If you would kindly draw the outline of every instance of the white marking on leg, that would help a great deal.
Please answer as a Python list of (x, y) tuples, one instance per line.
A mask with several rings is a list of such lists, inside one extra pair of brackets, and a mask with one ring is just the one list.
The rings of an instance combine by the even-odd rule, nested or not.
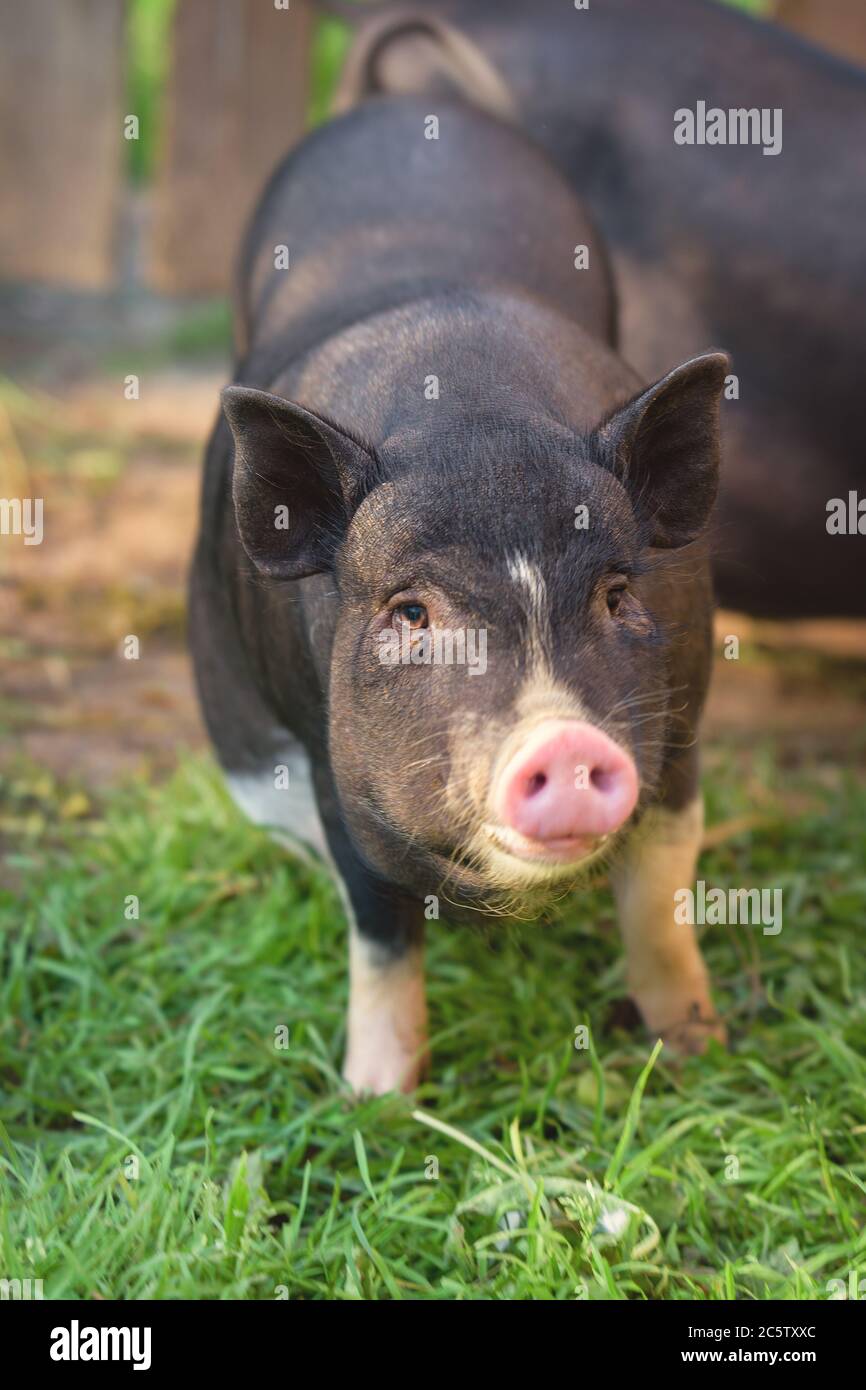
[[(323, 859), (329, 857), (323, 828), (316, 803), (308, 756), (302, 748), (294, 746), (281, 755), (275, 756), (273, 764), (254, 773), (226, 773), (226, 783), (235, 801), (254, 824), (269, 829), (277, 840), (302, 858), (309, 859), (310, 849)], [(277, 768), (287, 768), (287, 786), (277, 786)]]
[(350, 986), (347, 1028), (347, 1049), (343, 1075), (356, 1093), (370, 1092), (377, 1095), (392, 1091), (411, 1091), (416, 1087), (426, 1063), (427, 1016), (423, 966), (423, 949), (420, 945), (395, 958), (361, 936), (350, 914)]
[[(350, 979), (345, 1077), (355, 1092), (383, 1093), (394, 1090), (410, 1091), (417, 1085), (426, 1060), (426, 1005), (423, 966), (423, 946), (418, 946), (395, 958), (364, 938), (358, 930), (349, 893), (328, 846), (316, 803), (307, 755), (302, 748), (294, 748), (256, 774), (226, 774), (227, 785), (237, 804), (254, 823), (270, 830), (280, 843), (310, 862), (312, 848), (333, 875), (349, 924)], [(282, 789), (275, 784), (275, 769), (281, 765), (288, 769), (288, 785)]]

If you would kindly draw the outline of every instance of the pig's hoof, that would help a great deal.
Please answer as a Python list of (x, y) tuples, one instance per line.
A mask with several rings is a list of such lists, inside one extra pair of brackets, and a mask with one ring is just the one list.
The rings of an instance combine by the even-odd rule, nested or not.
[(701, 1015), (691, 1017), (687, 1019), (659, 1029), (658, 1033), (669, 1050), (679, 1056), (699, 1055), (705, 1052), (712, 1037), (723, 1045), (727, 1044), (727, 1030), (721, 1019)]
[(416, 1089), (426, 1068), (418, 1057), (407, 1053), (382, 1054), (375, 1051), (353, 1048), (346, 1059), (343, 1070), (343, 1076), (357, 1096), (365, 1095), (382, 1095), (392, 1092), (410, 1093)]

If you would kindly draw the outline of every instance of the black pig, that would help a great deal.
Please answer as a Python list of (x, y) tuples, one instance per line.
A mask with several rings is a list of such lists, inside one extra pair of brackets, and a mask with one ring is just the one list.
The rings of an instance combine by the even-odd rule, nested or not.
[(720, 352), (695, 357), (647, 388), (611, 349), (613, 306), (605, 252), (575, 199), (546, 158), (517, 131), (472, 108), (441, 103), (436, 122), (410, 97), (375, 101), (312, 134), (272, 177), (247, 236), (239, 292), (239, 339), (245, 351), (209, 446), (191, 598), (191, 639), (204, 714), (233, 793), (255, 819), (332, 862), (352, 924), (346, 1077), (357, 1091), (412, 1087), (426, 1058), (422, 936), (431, 895), (464, 912), (534, 910), (610, 856), (632, 991), (649, 1027), (688, 1051), (721, 1034), (693, 931), (673, 922), (675, 889), (691, 884), (701, 831), (696, 735), (711, 659), (711, 591), (703, 535), (717, 489), (719, 401), (728, 361)]

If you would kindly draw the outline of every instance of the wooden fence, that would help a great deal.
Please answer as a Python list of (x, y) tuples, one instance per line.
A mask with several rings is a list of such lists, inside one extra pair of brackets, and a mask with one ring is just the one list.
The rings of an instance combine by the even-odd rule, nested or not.
[[(125, 90), (124, 0), (0, 0), (0, 182), (4, 205), (0, 221), (0, 279), (36, 281), (95, 289), (112, 287), (117, 277), (127, 181), (126, 140), (132, 129)], [(308, 101), (313, 5), (306, 0), (291, 0), (287, 9), (269, 0), (178, 0), (173, 21), (170, 68), (143, 252), (143, 278), (151, 288), (174, 294), (225, 293), (240, 232), (254, 199), (270, 169), (303, 131)]]
[[(125, 0), (0, 0), (0, 187), (4, 192), (0, 229), (0, 278), (105, 290), (116, 282), (126, 194), (128, 117), (138, 115), (125, 109)], [(241, 228), (267, 172), (303, 130), (309, 95), (310, 52), (315, 14), (310, 0), (252, 0), (177, 0), (171, 37), (170, 72), (139, 274), (149, 287), (170, 294), (224, 293)], [(866, 61), (866, 0), (776, 0), (778, 16), (812, 38)]]

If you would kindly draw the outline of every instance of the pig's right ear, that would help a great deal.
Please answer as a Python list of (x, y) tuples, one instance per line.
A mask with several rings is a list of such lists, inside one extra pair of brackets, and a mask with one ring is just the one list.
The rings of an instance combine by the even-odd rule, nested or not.
[(289, 581), (329, 569), (347, 524), (352, 500), (373, 465), (372, 457), (364, 447), (336, 427), (298, 405), (264, 391), (233, 385), (222, 390), (222, 406), (234, 438), (233, 500), (239, 533), (247, 554), (263, 575)]
[(707, 524), (717, 493), (720, 456), (719, 412), (721, 395), (730, 363), (725, 353), (709, 352), (680, 365), (614, 413), (598, 433), (602, 444), (613, 453), (608, 464), (626, 486), (636, 511), (644, 522), (651, 547), (676, 548), (695, 540)]

